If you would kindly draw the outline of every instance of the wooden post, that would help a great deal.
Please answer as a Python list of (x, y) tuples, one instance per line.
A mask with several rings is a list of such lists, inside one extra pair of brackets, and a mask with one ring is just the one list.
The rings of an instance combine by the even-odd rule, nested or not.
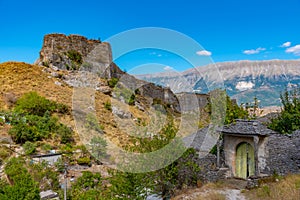
[(220, 138), (217, 142), (217, 168), (220, 168)]
[(258, 159), (258, 146), (259, 138), (258, 136), (254, 136), (253, 138), (254, 144), (254, 153), (255, 169), (255, 176), (258, 176), (259, 174)]

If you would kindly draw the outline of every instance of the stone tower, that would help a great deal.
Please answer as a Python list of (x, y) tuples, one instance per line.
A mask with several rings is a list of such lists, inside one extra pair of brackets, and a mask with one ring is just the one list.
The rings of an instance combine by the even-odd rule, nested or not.
[(112, 54), (110, 44), (99, 40), (90, 40), (85, 37), (77, 35), (71, 35), (67, 36), (63, 34), (49, 34), (44, 36), (43, 45), (41, 50), (39, 59), (35, 63), (35, 64), (58, 68), (64, 70), (78, 70), (89, 71), (97, 73), (100, 75), (111, 77), (107, 69), (112, 63)]

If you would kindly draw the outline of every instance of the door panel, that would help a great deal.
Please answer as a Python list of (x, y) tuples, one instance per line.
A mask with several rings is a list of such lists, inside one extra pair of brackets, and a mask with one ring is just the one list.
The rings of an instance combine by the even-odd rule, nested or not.
[(236, 175), (237, 177), (246, 178), (252, 175), (254, 175), (255, 164), (254, 161), (254, 150), (252, 146), (248, 143), (243, 142), (245, 143), (241, 143), (237, 146), (236, 153)]

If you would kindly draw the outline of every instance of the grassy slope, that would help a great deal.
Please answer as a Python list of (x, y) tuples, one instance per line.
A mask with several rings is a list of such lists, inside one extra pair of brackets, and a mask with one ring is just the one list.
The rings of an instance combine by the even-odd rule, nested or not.
[[(30, 91), (35, 91), (47, 98), (57, 102), (67, 104), (71, 109), (72, 101), (73, 89), (65, 84), (61, 86), (55, 84), (56, 81), (63, 83), (60, 79), (49, 76), (51, 74), (43, 72), (44, 67), (32, 65), (21, 62), (7, 62), (0, 64), (0, 109), (8, 109), (5, 96), (6, 94), (13, 93), (17, 98)], [(124, 144), (128, 138), (126, 134), (119, 129), (111, 112), (104, 107), (104, 104), (111, 101), (111, 97), (100, 92), (96, 92), (95, 102), (97, 117), (99, 124), (103, 125), (105, 132), (109, 139), (117, 144)], [(131, 105), (130, 110), (134, 118), (139, 118), (147, 122), (147, 115), (143, 112), (132, 106)], [(66, 115), (64, 116), (60, 116), (60, 121), (74, 128), (76, 127), (72, 115)], [(0, 133), (4, 134), (7, 132), (7, 128), (0, 127)], [(76, 133), (75, 138), (76, 142), (80, 144), (78, 135)], [(59, 73), (67, 74), (69, 72), (60, 71)]]
[(48, 74), (42, 72), (42, 67), (32, 65), (24, 63), (16, 62), (9, 62), (0, 64), (0, 99), (1, 99), (0, 104), (1, 107), (5, 107), (3, 95), (7, 93), (14, 93), (18, 97), (22, 96), (21, 95), (30, 91), (37, 91), (40, 95), (44, 96), (49, 99), (71, 106), (72, 88), (66, 86), (62, 87), (55, 84), (56, 78), (48, 78)]

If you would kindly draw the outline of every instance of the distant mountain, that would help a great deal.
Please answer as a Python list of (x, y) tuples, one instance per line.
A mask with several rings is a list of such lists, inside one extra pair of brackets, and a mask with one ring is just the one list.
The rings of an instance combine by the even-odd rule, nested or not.
[(164, 86), (170, 87), (172, 91), (176, 93), (185, 92), (189, 92), (206, 93), (215, 88), (225, 88), (228, 94), (233, 98), (237, 99), (238, 103), (252, 103), (255, 96), (260, 100), (260, 105), (264, 107), (269, 106), (280, 106), (280, 93), (286, 89), (284, 88), (290, 88), (300, 86), (300, 60), (271, 60), (269, 61), (248, 61), (226, 62), (211, 64), (206, 66), (189, 69), (180, 73), (173, 71), (168, 71), (163, 73), (139, 75), (134, 75), (138, 78)]

